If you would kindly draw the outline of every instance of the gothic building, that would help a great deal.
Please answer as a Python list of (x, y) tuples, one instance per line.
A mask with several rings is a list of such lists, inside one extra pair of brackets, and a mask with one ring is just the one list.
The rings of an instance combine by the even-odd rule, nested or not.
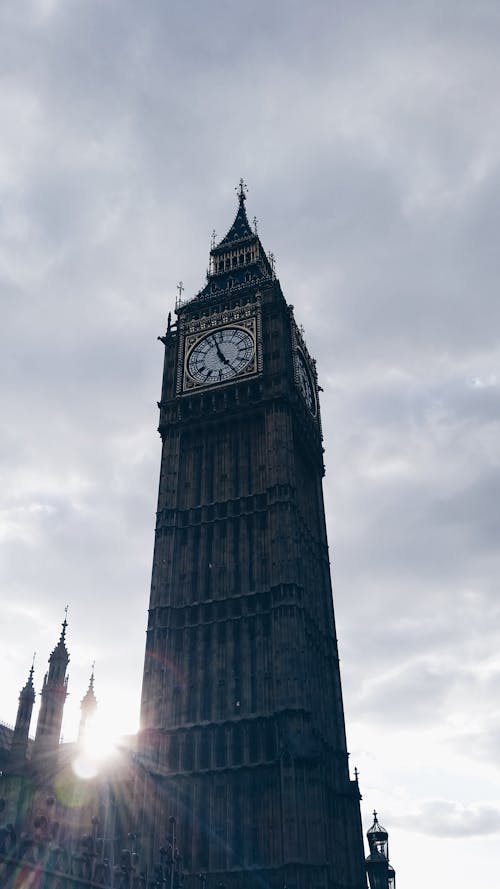
[[(245, 190), (241, 183), (237, 215), (227, 235), (211, 249), (208, 281), (200, 294), (177, 308), (177, 323), (167, 329), (159, 427), (162, 449), (156, 532), (142, 698), (140, 752), (154, 771), (157, 805), (173, 811), (191, 843), (184, 851), (188, 870), (214, 872), (229, 886), (240, 885), (244, 873), (249, 885), (320, 887), (365, 885), (358, 786), (349, 776), (322, 491), (323, 452), (316, 368), (259, 238), (249, 225), (245, 208)], [(161, 843), (161, 836), (147, 830), (153, 844)]]
[[(237, 216), (224, 239), (212, 245), (206, 284), (196, 296), (179, 303), (162, 340), (165, 352), (159, 423), (162, 451), (139, 735), (127, 745), (113, 774), (96, 778), (86, 796), (70, 813), (73, 832), (100, 812), (101, 870), (96, 870), (97, 853), (81, 875), (95, 885), (110, 884), (121, 849), (137, 837), (137, 848), (130, 852), (127, 887), (174, 885), (174, 863), (180, 881), (176, 841), (183, 852), (184, 885), (191, 889), (207, 879), (231, 889), (366, 889), (366, 879), (357, 781), (349, 773), (322, 490), (324, 467), (316, 367), (261, 241), (247, 220), (244, 182), (239, 183)], [(27, 740), (34, 698), (33, 669), (23, 690), (6, 770), (10, 810), (18, 824), (34, 814), (42, 792), (60, 809), (55, 776), (64, 769), (68, 784), (79, 782), (67, 769), (75, 745), (59, 745), (68, 659), (65, 619), (60, 640), (51, 655), (34, 743)], [(93, 674), (82, 704), (81, 740), (96, 707)], [(170, 830), (170, 870), (162, 870), (168, 834)], [(87, 847), (97, 849), (97, 818)]]

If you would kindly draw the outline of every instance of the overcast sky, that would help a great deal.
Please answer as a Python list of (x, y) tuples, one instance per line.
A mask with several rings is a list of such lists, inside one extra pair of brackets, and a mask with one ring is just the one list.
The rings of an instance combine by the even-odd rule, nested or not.
[(242, 175), (248, 183), (248, 215), (257, 215), (262, 244), (276, 255), (278, 276), (319, 366), (327, 469), (325, 488), (351, 765), (359, 768), (366, 828), (374, 806), (390, 832), (391, 858), (403, 888), (490, 886), (497, 872), (500, 828), (500, 555), (500, 303), (499, 299), (500, 15), (498, 0), (308, 0), (256, 0), (252, 3), (218, 0), (3, 0), (0, 6), (0, 52), (1, 524), (0, 718), (11, 724), (35, 649), (37, 691), (69, 602), (70, 683), (64, 737), (73, 738), (94, 657), (98, 703), (115, 731), (133, 731), (137, 726), (160, 451), (156, 429), (162, 365), (161, 335), (181, 278), (190, 297), (203, 285), (212, 228), (222, 237), (237, 210), (234, 187)]

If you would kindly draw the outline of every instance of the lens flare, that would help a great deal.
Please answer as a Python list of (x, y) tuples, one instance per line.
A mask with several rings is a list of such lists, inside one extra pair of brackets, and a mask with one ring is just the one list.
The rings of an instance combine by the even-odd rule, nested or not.
[(78, 742), (78, 751), (72, 767), (76, 775), (84, 780), (88, 780), (97, 776), (106, 760), (113, 756), (116, 750), (116, 741), (109, 727), (101, 722), (96, 718), (87, 725), (84, 733)]

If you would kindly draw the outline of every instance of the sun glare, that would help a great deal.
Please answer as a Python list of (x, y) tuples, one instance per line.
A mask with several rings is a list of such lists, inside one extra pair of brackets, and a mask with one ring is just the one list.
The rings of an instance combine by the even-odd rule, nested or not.
[(78, 752), (73, 764), (73, 768), (78, 777), (86, 780), (97, 776), (103, 765), (115, 753), (117, 742), (109, 726), (100, 721), (96, 718), (87, 726), (83, 737), (78, 740)]

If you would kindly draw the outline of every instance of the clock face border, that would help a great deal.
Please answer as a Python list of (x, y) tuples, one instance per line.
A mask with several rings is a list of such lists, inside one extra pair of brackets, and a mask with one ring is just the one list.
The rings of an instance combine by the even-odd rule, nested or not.
[[(182, 383), (182, 393), (187, 394), (196, 390), (205, 389), (211, 389), (239, 382), (241, 379), (253, 376), (259, 371), (258, 356), (257, 329), (256, 318), (255, 316), (245, 319), (229, 319), (224, 323), (220, 323), (216, 326), (201, 330), (194, 333), (188, 333), (185, 338)], [(247, 364), (240, 370), (226, 379), (208, 381), (198, 380), (192, 376), (189, 370), (189, 362), (193, 352), (202, 341), (221, 331), (239, 329), (251, 337), (253, 348), (253, 352)]]
[[(301, 348), (296, 345), (295, 354), (295, 381), (298, 389), (308, 410), (312, 417), (316, 419), (318, 415), (318, 401), (314, 379), (308, 362)], [(305, 375), (310, 390), (312, 401), (312, 407), (308, 402), (303, 390), (302, 375)]]

